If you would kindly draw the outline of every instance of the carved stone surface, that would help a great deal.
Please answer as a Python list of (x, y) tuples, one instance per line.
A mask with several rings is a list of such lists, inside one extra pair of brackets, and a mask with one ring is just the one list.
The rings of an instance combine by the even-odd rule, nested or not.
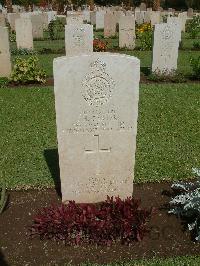
[(97, 11), (96, 14), (96, 30), (103, 29), (104, 29), (104, 16), (106, 12), (107, 11)]
[(32, 24), (30, 19), (22, 18), (18, 19), (17, 19), (15, 23), (16, 31), (16, 38), (17, 46), (18, 50), (20, 48), (33, 49), (33, 41), (32, 28)]
[(5, 22), (5, 18), (3, 14), (0, 13), (0, 27), (5, 27), (6, 26)]
[(167, 19), (167, 23), (169, 24), (173, 24), (175, 28), (176, 27), (177, 28), (177, 32), (179, 41), (181, 41), (181, 29), (182, 27), (180, 19), (177, 17), (169, 16)]
[(84, 16), (80, 14), (68, 14), (66, 20), (67, 18), (67, 25), (78, 25), (83, 24), (84, 18)]
[(153, 25), (158, 24), (161, 22), (161, 12), (159, 11), (152, 11), (151, 14), (151, 26), (155, 26)]
[(135, 46), (135, 38), (136, 40), (135, 31), (135, 20), (134, 16), (121, 16), (119, 23), (119, 47), (121, 48), (125, 47), (131, 49), (133, 49)]
[(0, 27), (0, 77), (8, 77), (11, 73), (11, 63), (10, 54), (9, 41), (8, 28), (4, 27)]
[(106, 13), (104, 16), (104, 37), (111, 37), (116, 35), (116, 24), (117, 26), (116, 16), (112, 13)]
[(15, 31), (15, 20), (19, 18), (20, 18), (20, 14), (18, 13), (8, 13), (7, 16), (8, 21), (12, 30)]
[(81, 25), (66, 25), (65, 28), (65, 43), (66, 55), (68, 56), (81, 54), (85, 54), (93, 52), (93, 26), (88, 24), (83, 24)]
[(174, 26), (174, 24), (169, 24), (165, 23), (167, 24), (156, 24), (155, 26), (154, 37), (153, 56), (152, 71), (155, 72), (169, 73), (177, 69), (178, 50), (179, 44), (180, 32), (180, 28)]
[(132, 195), (133, 189), (134, 168), (136, 143), (139, 91), (140, 63), (138, 59), (124, 55), (104, 53), (96, 53), (89, 55), (84, 55), (73, 57), (62, 57), (54, 60), (55, 102), (56, 110), (57, 130), (62, 196), (62, 201), (73, 200), (77, 202), (99, 202), (106, 199), (107, 195), (112, 196), (119, 196), (123, 198)]
[(43, 37), (44, 24), (43, 23), (43, 16), (42, 14), (38, 14), (36, 15), (32, 15), (31, 18), (32, 26), (32, 30), (33, 38), (40, 39), (44, 38)]

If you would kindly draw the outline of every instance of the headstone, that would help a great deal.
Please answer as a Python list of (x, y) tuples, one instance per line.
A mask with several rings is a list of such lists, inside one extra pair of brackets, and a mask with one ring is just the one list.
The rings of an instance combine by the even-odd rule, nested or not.
[(84, 10), (83, 12), (83, 16), (84, 22), (85, 20), (88, 24), (89, 23), (91, 22), (90, 15), (90, 11), (86, 10)]
[(104, 19), (105, 11), (97, 11), (96, 14), (96, 30), (104, 29)]
[(137, 24), (140, 25), (144, 23), (144, 20), (143, 13), (139, 11), (136, 11), (135, 14), (135, 19)]
[(96, 25), (96, 11), (92, 11), (91, 13), (90, 11), (90, 20), (92, 25)]
[(146, 11), (144, 17), (144, 23), (151, 23), (151, 11)]
[(146, 5), (145, 3), (141, 3), (140, 6), (140, 11), (146, 11), (147, 10)]
[(178, 18), (180, 19), (181, 23), (181, 29), (184, 33), (185, 31), (185, 27), (187, 19), (187, 12), (183, 12), (178, 14)]
[(180, 43), (181, 41), (181, 22), (179, 18), (177, 17), (168, 17), (167, 19), (167, 23), (169, 24), (173, 24), (177, 29), (177, 35), (178, 33), (177, 37), (179, 40)]
[(8, 21), (10, 25), (12, 31), (15, 31), (15, 20), (19, 18), (20, 18), (20, 14), (18, 13), (8, 13), (7, 16)]
[(11, 73), (11, 60), (10, 56), (9, 39), (8, 28), (6, 27), (0, 27), (0, 77), (9, 77)]
[(135, 33), (135, 20), (134, 16), (123, 16), (120, 18), (119, 27), (119, 47), (122, 48), (126, 47), (127, 48), (131, 49), (135, 48), (135, 38), (136, 40)]
[(67, 25), (76, 25), (83, 24), (84, 19), (83, 15), (77, 14), (68, 14), (67, 17)]
[(48, 18), (48, 25), (52, 20), (56, 20), (56, 18), (57, 12), (55, 11), (49, 11), (47, 12)]
[(151, 14), (151, 26), (155, 26), (153, 25), (158, 24), (161, 22), (161, 15), (160, 11), (152, 11)]
[(132, 195), (133, 189), (134, 168), (136, 143), (139, 91), (140, 67), (140, 62), (137, 58), (124, 55), (104, 53), (94, 53), (90, 55), (84, 55), (72, 57), (62, 57), (54, 60), (55, 104), (56, 109), (57, 131), (62, 197), (62, 201), (74, 200), (79, 203), (81, 202), (94, 203), (103, 201), (109, 196), (118, 196), (125, 198)]
[(140, 7), (136, 7), (135, 10), (135, 12), (140, 12)]
[(116, 35), (116, 16), (112, 13), (106, 13), (104, 16), (104, 37), (111, 37)]
[(5, 19), (4, 15), (0, 13), (0, 27), (5, 27), (6, 26)]
[(188, 17), (192, 18), (194, 14), (193, 9), (191, 8), (189, 8), (187, 13)]
[(83, 24), (81, 25), (66, 25), (65, 28), (65, 45), (66, 55), (69, 56), (83, 54), (92, 53), (93, 51), (93, 26), (88, 24)]
[(152, 71), (157, 73), (161, 73), (168, 74), (177, 69), (178, 50), (179, 44), (179, 29), (172, 24), (168, 24), (166, 23), (164, 24), (156, 24), (155, 26), (154, 37), (153, 56)]
[(39, 15), (33, 15), (31, 16), (32, 28), (33, 38), (40, 39), (44, 38), (43, 37), (43, 29), (44, 31), (43, 22), (43, 18), (41, 14), (37, 14)]
[(18, 18), (15, 23), (16, 31), (16, 38), (17, 46), (18, 50), (20, 48), (33, 49), (33, 41), (32, 28), (32, 24), (30, 19), (22, 18)]

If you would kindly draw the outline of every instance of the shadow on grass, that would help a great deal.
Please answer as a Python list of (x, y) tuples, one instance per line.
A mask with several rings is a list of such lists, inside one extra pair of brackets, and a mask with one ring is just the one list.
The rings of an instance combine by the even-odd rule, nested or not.
[(3, 266), (7, 266), (10, 264), (7, 263), (3, 254), (1, 251), (1, 248), (0, 251), (0, 265)]
[(51, 173), (52, 178), (54, 181), (56, 191), (59, 197), (61, 197), (62, 196), (61, 191), (60, 171), (59, 166), (59, 162), (58, 149), (49, 149), (44, 151), (44, 156), (48, 166)]

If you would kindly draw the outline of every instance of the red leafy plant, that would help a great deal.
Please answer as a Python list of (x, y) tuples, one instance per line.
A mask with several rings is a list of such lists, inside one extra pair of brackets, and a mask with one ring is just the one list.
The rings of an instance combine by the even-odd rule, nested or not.
[(103, 40), (95, 39), (93, 41), (93, 51), (96, 52), (106, 52), (107, 48), (107, 43), (102, 41)]
[(123, 244), (128, 244), (134, 241), (141, 241), (147, 232), (146, 224), (151, 216), (153, 209), (149, 210), (139, 208), (141, 201), (130, 197), (124, 200), (119, 198), (107, 197), (107, 200), (98, 204), (77, 204), (73, 201), (71, 201), (67, 204), (63, 204), (59, 206), (53, 206), (42, 209), (34, 219), (34, 222), (30, 229), (31, 233), (31, 236), (39, 235), (41, 239), (47, 239), (62, 240), (67, 244), (78, 245), (82, 243), (91, 243), (107, 245), (111, 245), (112, 242), (119, 241)]

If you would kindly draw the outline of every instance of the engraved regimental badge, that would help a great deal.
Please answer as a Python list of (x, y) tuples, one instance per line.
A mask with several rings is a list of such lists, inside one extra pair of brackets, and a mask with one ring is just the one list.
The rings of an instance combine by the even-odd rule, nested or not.
[(88, 104), (92, 106), (100, 106), (108, 102), (112, 95), (115, 85), (115, 83), (113, 79), (105, 72), (106, 70), (106, 63), (102, 62), (99, 58), (95, 62), (91, 63), (90, 68), (90, 72), (84, 79), (82, 83), (82, 93), (83, 97)]

